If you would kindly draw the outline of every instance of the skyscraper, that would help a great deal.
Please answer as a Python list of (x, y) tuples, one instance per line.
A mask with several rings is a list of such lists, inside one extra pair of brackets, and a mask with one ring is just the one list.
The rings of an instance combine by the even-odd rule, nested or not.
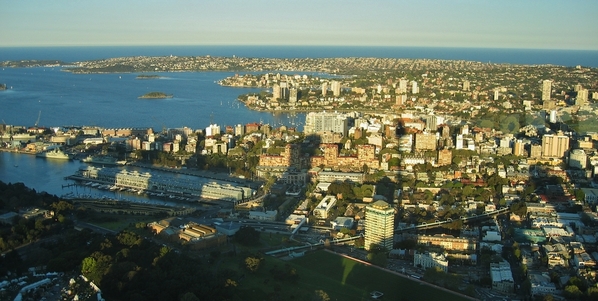
[(542, 100), (545, 101), (550, 100), (551, 98), (552, 85), (552, 81), (548, 80), (544, 80), (542, 83)]
[(367, 206), (366, 205), (365, 212), (365, 250), (370, 250), (373, 245), (377, 245), (385, 248), (390, 251), (393, 247), (394, 239), (394, 209), (387, 203), (381, 200)]

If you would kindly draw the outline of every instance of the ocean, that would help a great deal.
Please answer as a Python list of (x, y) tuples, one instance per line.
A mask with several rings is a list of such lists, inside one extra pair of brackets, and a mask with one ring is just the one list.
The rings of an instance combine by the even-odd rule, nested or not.
[(202, 46), (112, 46), (66, 47), (0, 47), (0, 61), (13, 60), (45, 59), (69, 62), (128, 56), (165, 56), (169, 55), (186, 56), (203, 56), (207, 55), (218, 56), (259, 57), (284, 58), (320, 58), (343, 57), (368, 57), (393, 58), (460, 60), (499, 63), (536, 65), (543, 64), (550, 64), (570, 67), (580, 65), (587, 67), (598, 67), (598, 51), (592, 50), (568, 50), (522, 49), (476, 48), (409, 47), (322, 46), (321, 46)]

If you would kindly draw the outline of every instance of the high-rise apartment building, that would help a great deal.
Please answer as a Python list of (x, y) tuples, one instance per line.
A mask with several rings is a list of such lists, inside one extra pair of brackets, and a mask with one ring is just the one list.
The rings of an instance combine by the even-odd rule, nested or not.
[(288, 83), (283, 81), (284, 82), (280, 82), (280, 98), (284, 100), (288, 100), (289, 96), (289, 87)]
[(322, 96), (324, 96), (325, 97), (327, 93), (328, 89), (328, 84), (329, 83), (326, 82), (322, 83), (321, 90)]
[(334, 96), (336, 97), (340, 96), (341, 90), (341, 85), (339, 81), (332, 81), (331, 84), (331, 88)]
[(569, 148), (569, 137), (565, 136), (560, 132), (555, 135), (544, 135), (542, 138), (542, 157), (547, 158), (560, 158), (564, 156), (566, 152)]
[(578, 105), (586, 105), (588, 101), (589, 91), (586, 89), (580, 89), (577, 95), (575, 104)]
[(298, 100), (298, 92), (297, 88), (293, 87), (289, 89), (289, 103), (296, 103)]
[(417, 94), (419, 93), (419, 89), (418, 84), (416, 81), (413, 81), (411, 82), (412, 86), (412, 94)]
[(417, 151), (436, 150), (437, 139), (435, 134), (427, 133), (419, 133), (415, 134), (415, 150)]
[(405, 79), (401, 79), (399, 82), (399, 93), (407, 93), (407, 89), (408, 81)]
[(348, 118), (343, 114), (336, 113), (332, 112), (311, 112), (306, 115), (306, 120), (305, 124), (304, 129), (305, 134), (313, 134), (318, 132), (327, 131), (338, 133), (342, 133), (346, 137), (348, 133)]
[(516, 140), (514, 144), (513, 151), (513, 155), (518, 156), (523, 156), (525, 153), (524, 144), (522, 140)]
[(551, 99), (552, 85), (552, 81), (550, 80), (544, 80), (542, 83), (542, 101), (546, 101)]
[(470, 81), (466, 80), (464, 81), (463, 82), (462, 90), (465, 91), (469, 91), (470, 89)]
[(279, 84), (274, 84), (272, 89), (273, 99), (276, 100), (281, 99), (281, 89)]
[(365, 207), (365, 249), (369, 251), (374, 244), (385, 248), (390, 251), (393, 247), (394, 239), (394, 209), (387, 203), (380, 200)]

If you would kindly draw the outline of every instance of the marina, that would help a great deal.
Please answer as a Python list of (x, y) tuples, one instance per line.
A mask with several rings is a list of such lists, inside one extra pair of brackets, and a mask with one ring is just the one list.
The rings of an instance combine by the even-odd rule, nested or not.
[(234, 183), (213, 180), (187, 175), (178, 175), (174, 176), (154, 171), (147, 171), (131, 170), (124, 168), (113, 168), (88, 166), (82, 168), (67, 178), (78, 181), (87, 181), (86, 184), (95, 187), (100, 187), (103, 189), (125, 191), (140, 194), (144, 193), (162, 197), (167, 196), (172, 199), (187, 200), (191, 200), (195, 198), (210, 199), (233, 202), (242, 202), (247, 200), (254, 196), (256, 191), (251, 188), (240, 186)]
[[(93, 167), (78, 160), (49, 160), (32, 155), (10, 152), (0, 152), (0, 180), (9, 183), (16, 183), (20, 182), (38, 191), (42, 191), (69, 199), (85, 199), (108, 200), (177, 207), (182, 206), (200, 208), (211, 207), (228, 203), (230, 201), (219, 201), (215, 199), (202, 198), (194, 195), (171, 194), (166, 191), (150, 191), (132, 187), (114, 187), (114, 183), (102, 183), (98, 181), (86, 180), (73, 180), (69, 178), (82, 168)], [(128, 166), (129, 170), (137, 171), (140, 175), (146, 172), (163, 177), (179, 178), (188, 176), (175, 173), (133, 166)], [(206, 178), (205, 182), (213, 181)], [(124, 167), (113, 167), (117, 169)]]

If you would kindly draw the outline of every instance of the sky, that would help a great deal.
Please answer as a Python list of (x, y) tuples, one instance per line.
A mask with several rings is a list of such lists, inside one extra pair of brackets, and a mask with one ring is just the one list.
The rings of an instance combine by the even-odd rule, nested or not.
[(0, 19), (0, 47), (26, 46), (205, 45), (255, 45), (394, 46), (509, 48), (598, 50), (598, 1), (594, 0), (345, 0), (173, 0), (166, 1), (148, 0), (57, 0), (47, 1), (25, 0), (0, 0), (2, 15)]

